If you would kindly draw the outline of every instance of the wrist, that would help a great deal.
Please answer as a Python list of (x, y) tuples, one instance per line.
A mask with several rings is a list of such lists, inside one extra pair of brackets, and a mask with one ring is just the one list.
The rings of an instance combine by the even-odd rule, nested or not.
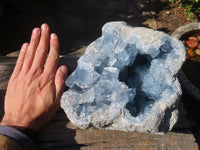
[(16, 122), (12, 120), (5, 120), (4, 117), (0, 123), (0, 125), (9, 126), (14, 126), (12, 127), (16, 126)]
[(32, 129), (30, 127), (23, 125), (14, 120), (10, 120), (6, 119), (3, 118), (1, 122), (0, 121), (0, 125), (12, 127), (18, 130), (28, 129)]

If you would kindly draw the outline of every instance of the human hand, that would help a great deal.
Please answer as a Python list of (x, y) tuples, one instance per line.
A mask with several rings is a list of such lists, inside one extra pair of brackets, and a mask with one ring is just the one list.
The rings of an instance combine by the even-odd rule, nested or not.
[[(5, 113), (3, 118), (1, 124), (2, 125), (12, 126), (18, 128), (25, 128), (37, 131), (46, 123), (52, 118), (59, 108), (60, 104), (60, 100), (63, 90), (67, 72), (67, 66), (62, 66), (57, 69), (59, 56), (59, 43), (57, 35), (53, 33), (50, 36), (50, 30), (48, 24), (44, 24), (39, 28), (35, 28), (32, 33), (30, 44), (26, 43), (22, 46), (15, 68), (9, 82), (5, 98)], [(50, 44), (50, 51), (48, 55), (49, 46)]]

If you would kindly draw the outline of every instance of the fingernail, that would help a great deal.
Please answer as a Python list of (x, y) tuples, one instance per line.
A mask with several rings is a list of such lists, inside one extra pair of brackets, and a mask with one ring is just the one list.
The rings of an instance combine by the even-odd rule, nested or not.
[(49, 28), (47, 24), (42, 24), (41, 28), (43, 31), (47, 31), (48, 29)]
[(67, 72), (67, 67), (66, 66), (62, 66), (61, 68), (61, 72), (64, 74), (68, 73)]
[(38, 28), (34, 28), (33, 30), (33, 34), (36, 35), (38, 35), (40, 33), (40, 29)]
[(57, 35), (54, 33), (51, 34), (51, 39), (57, 39)]
[(25, 43), (23, 44), (21, 49), (23, 50), (27, 48), (28, 47), (28, 43)]

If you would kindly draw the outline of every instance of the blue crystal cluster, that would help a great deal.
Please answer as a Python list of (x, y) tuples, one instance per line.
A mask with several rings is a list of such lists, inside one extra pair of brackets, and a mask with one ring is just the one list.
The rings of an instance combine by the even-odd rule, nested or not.
[(165, 33), (142, 27), (130, 27), (124, 22), (111, 22), (104, 25), (102, 29), (102, 36), (90, 44), (84, 53), (78, 61), (78, 65), (76, 69), (69, 77), (66, 81), (66, 85), (70, 88), (62, 95), (61, 105), (71, 122), (77, 126), (84, 129), (92, 125), (99, 128), (128, 131), (151, 132), (165, 132), (170, 130), (176, 122), (178, 113), (176, 106), (181, 95), (181, 89), (177, 78), (177, 74), (185, 59), (185, 50), (183, 44), (178, 40), (171, 37)]

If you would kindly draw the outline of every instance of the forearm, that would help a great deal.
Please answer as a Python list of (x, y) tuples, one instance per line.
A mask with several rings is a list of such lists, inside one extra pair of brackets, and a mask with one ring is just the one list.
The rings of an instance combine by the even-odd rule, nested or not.
[(0, 125), (0, 150), (2, 149), (3, 150), (34, 150), (36, 149), (36, 145), (34, 143), (31, 139), (31, 138), (27, 136), (27, 135), (16, 129), (11, 127), (5, 126)]

